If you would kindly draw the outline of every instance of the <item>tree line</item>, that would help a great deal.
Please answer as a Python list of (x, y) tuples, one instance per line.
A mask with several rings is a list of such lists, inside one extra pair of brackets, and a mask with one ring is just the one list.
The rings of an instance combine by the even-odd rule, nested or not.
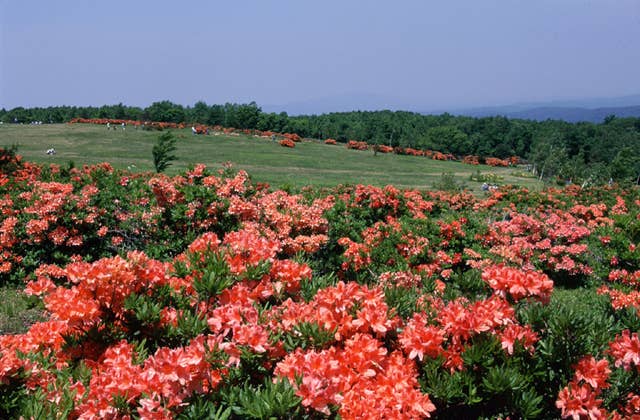
[(447, 114), (429, 115), (403, 111), (359, 111), (297, 116), (290, 116), (286, 113), (266, 113), (254, 102), (247, 104), (219, 104), (209, 105), (201, 101), (187, 107), (167, 101), (158, 101), (145, 108), (126, 106), (122, 104), (93, 107), (59, 106), (55, 107), (0, 109), (0, 121), (7, 123), (40, 121), (44, 123), (63, 123), (75, 118), (106, 118), (202, 124), (267, 131), (295, 133), (303, 137), (324, 139), (331, 138), (344, 142), (354, 139), (377, 145), (432, 150), (461, 157), (470, 155), (503, 158), (517, 156), (527, 161), (532, 171), (542, 179), (597, 184), (612, 180), (638, 183), (640, 179), (640, 118), (617, 118), (612, 115), (597, 124), (588, 122), (572, 123), (557, 120), (537, 121), (505, 118), (501, 116), (478, 118)]

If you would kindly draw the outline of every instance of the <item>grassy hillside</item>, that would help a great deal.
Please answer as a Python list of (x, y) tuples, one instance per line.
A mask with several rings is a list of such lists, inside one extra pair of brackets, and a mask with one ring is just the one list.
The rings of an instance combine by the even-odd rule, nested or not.
[[(210, 167), (218, 168), (225, 162), (232, 162), (236, 168), (246, 170), (255, 181), (268, 183), (274, 187), (288, 186), (297, 188), (306, 185), (328, 186), (359, 183), (381, 186), (391, 184), (404, 188), (428, 189), (441, 179), (442, 173), (452, 173), (458, 182), (464, 182), (470, 189), (479, 190), (481, 183), (470, 181), (470, 175), (478, 170), (484, 174), (493, 173), (503, 177), (498, 183), (522, 185), (531, 188), (539, 188), (538, 182), (533, 179), (514, 176), (518, 169), (467, 165), (455, 162), (443, 162), (421, 157), (377, 154), (346, 149), (344, 145), (329, 146), (315, 140), (298, 143), (294, 149), (285, 148), (267, 139), (249, 137), (220, 135), (192, 136), (189, 129), (175, 131), (179, 140), (176, 154), (178, 159), (168, 170), (169, 175), (194, 163), (203, 163)], [(63, 165), (72, 160), (76, 166), (107, 161), (117, 168), (130, 168), (141, 171), (153, 170), (151, 150), (158, 137), (159, 132), (138, 130), (129, 127), (125, 130), (107, 131), (104, 126), (55, 124), (38, 126), (6, 124), (0, 127), (0, 146), (18, 145), (20, 154), (27, 160), (39, 162), (52, 162)], [(52, 146), (58, 153), (54, 156), (49, 156), (44, 152)]]

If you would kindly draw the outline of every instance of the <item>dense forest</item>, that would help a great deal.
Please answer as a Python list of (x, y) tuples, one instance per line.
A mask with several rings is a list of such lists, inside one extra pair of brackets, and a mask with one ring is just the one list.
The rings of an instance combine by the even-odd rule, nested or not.
[(299, 116), (290, 116), (285, 113), (264, 113), (256, 103), (213, 105), (199, 102), (187, 107), (167, 101), (159, 101), (146, 108), (126, 106), (122, 104), (97, 107), (58, 106), (57, 107), (0, 109), (0, 121), (7, 123), (29, 123), (35, 121), (46, 123), (61, 123), (76, 118), (101, 118), (194, 123), (267, 131), (295, 133), (303, 137), (323, 139), (332, 138), (342, 142), (354, 139), (372, 144), (406, 148), (425, 149), (461, 156), (502, 157), (517, 156), (528, 162), (537, 175), (548, 180), (589, 184), (605, 183), (611, 180), (638, 184), (640, 180), (640, 118), (618, 118), (613, 115), (606, 117), (602, 123), (570, 123), (556, 120), (538, 121), (505, 118), (500, 116), (479, 118), (449, 115), (428, 115), (399, 111), (359, 111)]

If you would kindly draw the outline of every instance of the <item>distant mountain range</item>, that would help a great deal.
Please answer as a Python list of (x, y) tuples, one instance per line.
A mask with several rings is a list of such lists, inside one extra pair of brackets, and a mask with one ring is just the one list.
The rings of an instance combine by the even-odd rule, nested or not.
[(474, 111), (464, 112), (452, 112), (452, 114), (459, 115), (464, 115), (476, 117), (483, 117), (501, 115), (510, 118), (524, 119), (542, 121), (550, 119), (555, 120), (563, 120), (569, 122), (586, 122), (601, 123), (608, 115), (614, 115), (619, 118), (626, 117), (640, 117), (640, 105), (636, 106), (598, 108), (594, 109), (567, 107), (540, 107), (510, 112), (501, 111), (495, 112), (479, 109)]
[(455, 115), (464, 115), (476, 117), (483, 117), (500, 115), (510, 118), (516, 118), (542, 121), (547, 119), (562, 120), (570, 122), (578, 122), (585, 121), (597, 123), (602, 122), (606, 116), (611, 115), (618, 117), (640, 117), (640, 94), (621, 97), (611, 98), (594, 98), (570, 101), (554, 101), (542, 103), (529, 103), (495, 107), (483, 107), (445, 111)]
[(426, 114), (441, 114), (447, 112), (454, 115), (463, 115), (475, 117), (500, 116), (511, 118), (528, 119), (540, 121), (550, 119), (572, 122), (584, 121), (598, 123), (602, 122), (606, 116), (613, 115), (620, 117), (640, 117), (640, 94), (619, 97), (601, 98), (590, 98), (579, 100), (523, 103), (504, 106), (495, 106), (464, 108), (455, 107), (426, 110), (426, 107), (408, 103), (404, 101), (379, 95), (360, 94), (340, 95), (304, 101), (293, 102), (282, 105), (268, 105), (262, 107), (265, 112), (286, 112), (290, 115), (308, 115), (334, 112), (365, 111), (384, 110), (382, 109), (411, 111)]

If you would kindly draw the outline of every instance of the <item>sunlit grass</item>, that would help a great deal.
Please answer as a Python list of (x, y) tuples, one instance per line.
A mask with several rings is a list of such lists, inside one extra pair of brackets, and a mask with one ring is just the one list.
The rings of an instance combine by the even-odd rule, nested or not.
[(20, 290), (10, 286), (6, 286), (0, 287), (0, 317), (0, 335), (22, 333), (27, 331), (30, 325), (43, 319), (43, 311), (42, 304), (37, 298), (26, 295)]
[[(243, 136), (215, 135), (193, 136), (188, 129), (174, 131), (179, 140), (175, 154), (178, 158), (168, 170), (168, 174), (174, 174), (196, 163), (203, 163), (212, 168), (220, 168), (224, 162), (232, 162), (236, 169), (245, 169), (254, 181), (268, 183), (274, 188), (283, 187), (299, 188), (306, 185), (325, 186), (360, 183), (381, 186), (391, 184), (401, 188), (431, 189), (444, 173), (452, 173), (456, 181), (475, 191), (479, 191), (481, 183), (470, 180), (471, 174), (477, 172), (498, 174), (503, 184), (513, 184), (538, 189), (540, 184), (536, 179), (514, 176), (514, 168), (497, 168), (467, 165), (461, 163), (436, 161), (424, 157), (404, 156), (392, 154), (379, 154), (375, 157), (372, 152), (349, 150), (342, 144), (331, 146), (318, 141), (306, 141), (299, 143), (292, 149), (283, 147), (269, 139)], [(125, 130), (108, 130), (103, 126), (78, 124), (74, 125), (62, 124), (34, 126), (6, 124), (0, 128), (0, 146), (19, 145), (18, 153), (28, 160), (39, 162), (50, 162), (65, 165), (72, 160), (76, 166), (108, 162), (117, 168), (128, 168), (138, 171), (153, 171), (151, 150), (159, 135), (158, 131), (143, 131), (129, 127)], [(58, 153), (54, 156), (49, 156), (44, 152), (52, 146)]]

